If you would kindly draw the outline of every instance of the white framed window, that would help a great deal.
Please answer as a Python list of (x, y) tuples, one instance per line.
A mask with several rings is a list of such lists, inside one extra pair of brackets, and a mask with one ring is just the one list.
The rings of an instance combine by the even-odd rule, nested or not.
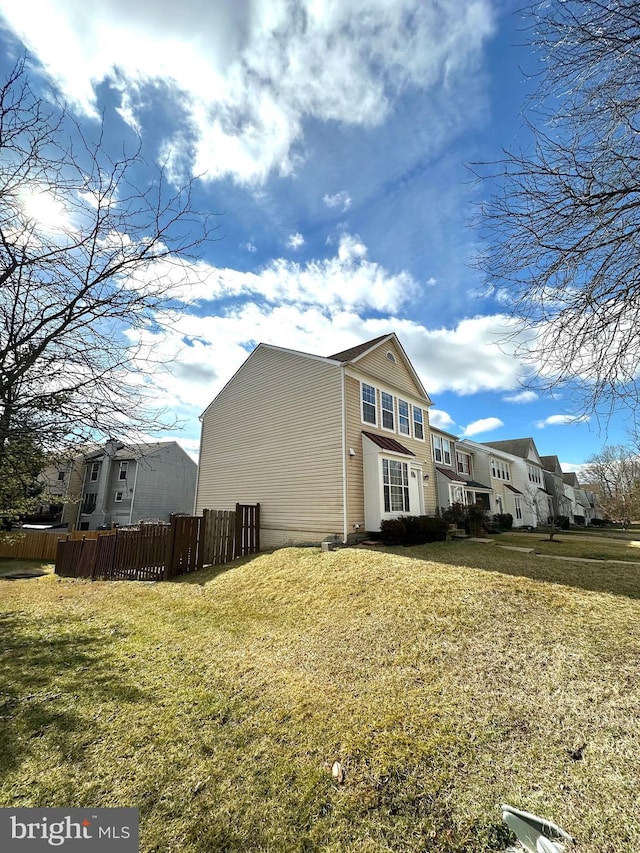
[(413, 416), (414, 434), (414, 438), (420, 440), (424, 440), (424, 426), (423, 413), (420, 407), (413, 406)]
[(363, 422), (375, 425), (377, 424), (376, 399), (376, 389), (372, 386), (362, 382), (362, 391), (361, 395), (362, 401), (362, 418)]
[(410, 427), (409, 404), (408, 402), (398, 398), (398, 432), (406, 436), (410, 436)]
[(510, 479), (510, 472), (508, 464), (500, 460), (492, 458), (491, 461), (491, 473), (493, 478), (509, 481)]
[(436, 435), (432, 435), (433, 443), (434, 459), (438, 462), (442, 462), (447, 465), (451, 465), (451, 444), (449, 440)]
[(99, 473), (100, 469), (100, 462), (95, 462), (91, 464), (90, 472), (90, 476), (89, 478), (92, 483), (98, 480)]
[(121, 502), (123, 501), (124, 493), (123, 491), (116, 491), (115, 494), (115, 502)]
[(119, 467), (118, 480), (127, 480), (128, 465), (128, 461), (124, 461), (119, 463)]
[(540, 485), (542, 482), (541, 470), (530, 465), (527, 465), (528, 477), (529, 481)]
[(394, 399), (392, 395), (383, 391), (381, 395), (382, 428), (392, 430), (395, 430), (394, 421)]
[(383, 482), (384, 512), (409, 512), (409, 490), (408, 463), (396, 460), (382, 459)]
[(522, 511), (521, 500), (519, 496), (514, 496), (515, 514), (517, 520), (522, 520)]
[(58, 481), (64, 481), (65, 477), (65, 472), (63, 471), (59, 471), (58, 474), (58, 478), (57, 476)]
[(469, 454), (463, 453), (456, 451), (456, 455), (457, 467), (458, 472), (462, 473), (466, 475), (471, 476), (471, 458)]
[(450, 485), (450, 504), (458, 503), (466, 506), (466, 497), (464, 487), (457, 485)]

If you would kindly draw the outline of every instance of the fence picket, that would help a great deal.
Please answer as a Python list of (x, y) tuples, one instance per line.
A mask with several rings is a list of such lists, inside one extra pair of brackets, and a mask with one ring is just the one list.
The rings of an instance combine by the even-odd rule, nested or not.
[(204, 565), (216, 565), (229, 562), (237, 557), (256, 553), (259, 549), (259, 505), (237, 505), (235, 512), (226, 510), (204, 510), (202, 517), (188, 516), (174, 516), (169, 524), (156, 524), (142, 525), (136, 530), (119, 529), (100, 535), (61, 538), (57, 543), (55, 557), (57, 574), (67, 577), (83, 577), (99, 580), (143, 580), (152, 581), (167, 580), (178, 575), (198, 570)]

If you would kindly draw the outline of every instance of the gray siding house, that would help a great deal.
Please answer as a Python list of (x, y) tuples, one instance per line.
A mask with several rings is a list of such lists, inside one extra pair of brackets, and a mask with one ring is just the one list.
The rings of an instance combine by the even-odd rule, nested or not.
[(175, 441), (128, 445), (110, 439), (101, 449), (86, 455), (82, 496), (78, 510), (77, 527), (81, 530), (93, 530), (116, 525), (121, 526), (149, 520), (168, 521), (173, 513), (193, 513), (197, 471), (197, 465)]

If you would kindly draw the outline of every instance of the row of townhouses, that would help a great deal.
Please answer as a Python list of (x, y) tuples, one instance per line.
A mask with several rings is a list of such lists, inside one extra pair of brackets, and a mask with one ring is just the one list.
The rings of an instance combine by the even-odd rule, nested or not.
[(515, 527), (534, 526), (560, 516), (582, 525), (600, 516), (595, 494), (579, 485), (576, 475), (562, 472), (557, 456), (540, 456), (532, 438), (483, 443), (460, 439), (429, 424), (429, 409), (433, 403), (396, 335), (391, 333), (330, 356), (320, 356), (260, 343), (204, 412), (197, 482), (195, 464), (175, 442), (129, 446), (114, 441), (46, 474), (47, 492), (61, 496), (56, 509), (61, 521), (85, 529), (133, 523), (146, 518), (166, 520), (171, 513), (234, 508), (236, 503), (261, 503), (261, 540), (265, 548), (334, 539), (348, 543), (380, 529), (381, 521), (401, 515), (434, 515), (454, 504), (480, 503), (490, 514), (511, 513)]

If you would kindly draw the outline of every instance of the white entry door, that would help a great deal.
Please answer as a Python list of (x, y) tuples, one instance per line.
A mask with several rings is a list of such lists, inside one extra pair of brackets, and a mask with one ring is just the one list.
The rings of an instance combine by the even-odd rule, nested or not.
[(412, 515), (424, 515), (424, 496), (422, 476), (422, 467), (410, 465), (409, 482), (409, 489), (410, 511)]

